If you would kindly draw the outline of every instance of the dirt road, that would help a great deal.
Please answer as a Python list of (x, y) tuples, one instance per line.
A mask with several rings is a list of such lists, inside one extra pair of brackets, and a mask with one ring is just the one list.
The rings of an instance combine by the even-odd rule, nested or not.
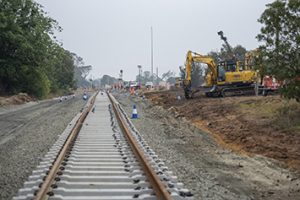
[(78, 113), (85, 103), (80, 97), (76, 97), (64, 101), (60, 103), (56, 100), (49, 100), (38, 103), (33, 103), (27, 106), (15, 107), (8, 111), (0, 113), (0, 171), (0, 199), (6, 200), (12, 198), (37, 165), (44, 155), (56, 140), (59, 134), (61, 134), (73, 117)]
[[(139, 119), (133, 120), (135, 126), (158, 155), (175, 174), (195, 196), (195, 199), (216, 200), (231, 199), (229, 200), (252, 199), (270, 199), (274, 200), (289, 199), (291, 200), (300, 199), (300, 180), (298, 175), (290, 171), (284, 167), (277, 161), (263, 156), (257, 155), (250, 156), (237, 153), (217, 143), (212, 135), (200, 129), (178, 113), (174, 112), (170, 105), (169, 109), (164, 108), (153, 101), (131, 96), (126, 93), (113, 93), (130, 116), (133, 104), (137, 106)], [(174, 105), (176, 104), (176, 98), (174, 98)]]

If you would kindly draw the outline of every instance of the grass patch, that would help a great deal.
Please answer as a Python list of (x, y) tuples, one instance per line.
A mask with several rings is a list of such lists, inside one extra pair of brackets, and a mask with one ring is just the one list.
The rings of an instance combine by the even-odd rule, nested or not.
[(300, 104), (294, 100), (286, 100), (279, 97), (269, 97), (265, 98), (258, 97), (250, 100), (240, 102), (238, 107), (238, 111), (244, 114), (249, 116), (247, 117), (254, 120), (264, 120), (266, 125), (272, 126), (283, 131), (293, 131), (300, 132)]

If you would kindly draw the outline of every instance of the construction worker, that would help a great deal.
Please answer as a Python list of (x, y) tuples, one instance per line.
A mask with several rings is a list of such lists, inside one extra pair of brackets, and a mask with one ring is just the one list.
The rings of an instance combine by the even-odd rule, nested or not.
[(136, 94), (135, 93), (134, 87), (130, 87), (130, 94), (132, 95)]

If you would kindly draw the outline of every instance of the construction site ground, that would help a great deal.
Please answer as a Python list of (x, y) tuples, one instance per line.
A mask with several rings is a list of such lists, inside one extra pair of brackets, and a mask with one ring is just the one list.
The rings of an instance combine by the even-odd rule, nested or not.
[(0, 190), (0, 200), (8, 200), (15, 196), (19, 188), (22, 188), (24, 182), (36, 167), (43, 157), (46, 154), (58, 137), (68, 125), (73, 118), (84, 106), (86, 102), (82, 100), (82, 95), (78, 95), (74, 97), (69, 96), (61, 102), (60, 102), (58, 98), (39, 101), (30, 101), (34, 99), (25, 94), (20, 94), (13, 96), (0, 98), (1, 105), (0, 108)]
[[(300, 199), (300, 131), (300, 105), (293, 101), (286, 101), (277, 96), (258, 97), (252, 96), (217, 98), (197, 98), (189, 100), (184, 100), (182, 90), (172, 90), (174, 91), (142, 92), (133, 96), (124, 91), (115, 92), (113, 93), (130, 116), (133, 104), (137, 107), (139, 118), (133, 121), (136, 127), (156, 153), (165, 160), (166, 164), (193, 193), (196, 199), (290, 199)], [(182, 96), (179, 101), (177, 96)]]
[(263, 155), (283, 162), (300, 172), (300, 104), (292, 100), (289, 101), (282, 98), (278, 95), (262, 96), (246, 96), (219, 98), (196, 97), (195, 99), (187, 100), (184, 99), (178, 100), (178, 96), (183, 96), (180, 90), (172, 90), (174, 91), (156, 92), (145, 93), (146, 97), (155, 105), (159, 105), (173, 112), (176, 117), (185, 118), (201, 129), (211, 134), (218, 143), (238, 152), (250, 155), (255, 154)]

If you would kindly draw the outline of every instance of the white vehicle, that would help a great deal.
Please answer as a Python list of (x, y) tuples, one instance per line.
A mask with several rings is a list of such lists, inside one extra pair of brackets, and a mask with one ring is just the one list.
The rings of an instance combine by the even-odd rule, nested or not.
[(134, 82), (131, 82), (129, 86), (131, 87), (129, 88), (139, 89), (140, 87), (140, 86), (137, 82), (133, 81)]
[(146, 82), (145, 86), (148, 88), (153, 88), (153, 83), (151, 82)]
[(106, 83), (105, 88), (107, 90), (112, 88), (111, 85), (107, 85)]
[(130, 85), (130, 87), (138, 87), (138, 83), (136, 82), (131, 82)]

